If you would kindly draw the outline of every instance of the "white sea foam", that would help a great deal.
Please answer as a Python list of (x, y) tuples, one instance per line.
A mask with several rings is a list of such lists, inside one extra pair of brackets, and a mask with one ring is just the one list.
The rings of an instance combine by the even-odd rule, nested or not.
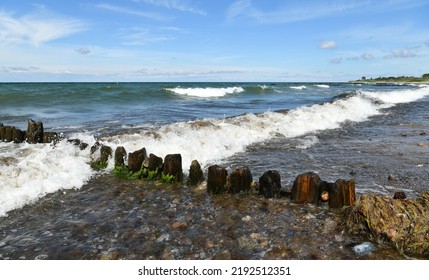
[(270, 86), (262, 84), (263, 85), (259, 85), (257, 86), (263, 90), (267, 90), (270, 89)]
[(302, 90), (308, 88), (304, 85), (300, 85), (302, 86), (290, 86), (291, 89), (300, 90)]
[(176, 87), (174, 88), (166, 88), (165, 90), (175, 93), (175, 94), (184, 95), (195, 97), (205, 98), (222, 97), (228, 94), (234, 94), (244, 92), (244, 90), (242, 87), (238, 87), (216, 88), (211, 87), (203, 88), (186, 88)]
[(67, 143), (66, 141), (61, 141), (55, 148), (49, 144), (24, 144), (0, 143), (0, 216), (5, 215), (9, 211), (35, 201), (40, 197), (48, 193), (54, 192), (60, 189), (80, 188), (92, 176), (93, 172), (88, 164), (89, 151), (80, 151), (78, 147)]
[[(157, 127), (148, 127), (138, 130), (134, 129), (135, 133), (112, 136), (99, 140), (115, 149), (119, 146), (124, 146), (128, 153), (145, 147), (149, 153), (164, 157), (168, 154), (181, 153), (183, 162), (183, 168), (186, 172), (192, 160), (197, 159), (204, 168), (213, 163), (217, 163), (239, 152), (244, 152), (247, 146), (281, 136), (288, 138), (302, 136), (309, 133), (313, 135), (319, 131), (337, 128), (346, 121), (359, 122), (366, 120), (370, 117), (382, 113), (381, 109), (394, 106), (399, 103), (412, 102), (429, 95), (429, 86), (417, 89), (386, 92), (373, 92), (363, 91), (344, 99), (339, 99), (331, 103), (319, 104), (292, 109), (288, 113), (268, 112), (261, 114), (248, 114), (236, 117), (223, 119), (208, 119), (170, 124)], [(89, 148), (81, 152), (78, 147), (63, 141), (54, 146), (47, 144), (24, 144), (0, 143), (0, 216), (11, 210), (32, 202), (47, 193), (54, 192), (60, 189), (80, 188), (94, 173), (89, 166), (90, 159)], [(96, 141), (92, 135), (83, 133), (70, 136), (73, 138), (78, 138), (91, 145)], [(306, 136), (300, 148), (304, 149), (317, 143), (317, 138), (313, 136)], [(113, 169), (113, 158), (109, 162), (108, 169)]]
[(319, 84), (321, 85), (316, 85), (316, 87), (323, 88), (330, 88), (330, 86), (329, 85)]
[(382, 102), (389, 107), (396, 104), (403, 103), (407, 103), (415, 101), (427, 95), (429, 90), (428, 86), (422, 87), (417, 90), (412, 89), (406, 90), (401, 90), (385, 92), (375, 92), (361, 91), (360, 93), (368, 97)]

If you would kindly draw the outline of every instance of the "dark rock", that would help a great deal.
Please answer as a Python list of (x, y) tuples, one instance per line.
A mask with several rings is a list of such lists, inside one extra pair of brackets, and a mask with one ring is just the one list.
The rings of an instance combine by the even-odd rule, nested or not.
[(0, 123), (0, 141), (4, 141), (3, 137), (4, 133), (4, 127), (3, 123)]
[(79, 145), (80, 150), (84, 150), (90, 145), (84, 142), (81, 142)]
[(125, 162), (126, 152), (125, 148), (122, 146), (120, 146), (116, 148), (115, 153), (114, 160), (115, 164), (115, 168), (117, 166), (124, 166)]
[(12, 132), (12, 136), (14, 144), (15, 143), (21, 143), (25, 141), (25, 137), (26, 133), (20, 129), (14, 128)]
[(148, 161), (148, 167), (147, 167), (149, 171), (154, 171), (158, 170), (159, 171), (163, 170), (163, 160), (162, 158), (155, 155), (151, 153), (149, 156)]
[(141, 170), (142, 164), (144, 160), (145, 160), (147, 156), (146, 150), (147, 149), (143, 148), (139, 150), (128, 154), (128, 166), (129, 170), (133, 172), (137, 172)]
[(208, 168), (207, 189), (208, 193), (211, 194), (220, 194), (226, 191), (227, 173), (226, 169), (217, 165), (213, 165)]
[(394, 193), (394, 197), (392, 198), (397, 199), (406, 199), (406, 195), (405, 192), (401, 191), (396, 192)]
[(388, 180), (391, 181), (396, 181), (396, 177), (395, 176), (390, 174), (389, 176), (388, 174)]
[(281, 180), (280, 175), (277, 171), (273, 170), (270, 170), (266, 172), (259, 178), (259, 194), (261, 194), (265, 197), (267, 198), (271, 198), (275, 196), (280, 193), (281, 185)]
[[(90, 153), (93, 154), (97, 151), (98, 151), (98, 150), (101, 146), (101, 145), (97, 140), (92, 147), (91, 146)], [(80, 144), (80, 140), (78, 140), (79, 142)]]
[(231, 174), (229, 178), (230, 185), (228, 191), (231, 193), (238, 193), (243, 191), (244, 192), (250, 190), (253, 179), (250, 169), (246, 166), (247, 167), (238, 168), (234, 169)]
[(100, 157), (96, 160), (91, 163), (91, 167), (94, 169), (99, 170), (104, 169), (107, 167), (109, 158), (110, 157), (112, 156), (112, 148), (108, 146), (102, 145), (100, 148)]
[[(68, 139), (67, 142), (72, 143), (74, 145), (79, 146), (80, 150), (85, 150), (89, 145), (88, 143), (82, 142), (78, 139)], [(95, 143), (99, 145), (97, 146), (95, 146), (95, 145), (91, 147), (91, 155), (92, 154), (97, 150), (100, 145), (98, 142)], [(92, 152), (93, 148), (94, 150), (94, 152)]]
[(44, 133), (43, 126), (42, 122), (36, 122), (30, 119), (29, 121), (28, 119), (28, 124), (27, 133), (26, 138), (27, 136), (27, 142), (31, 144), (40, 143), (44, 142), (43, 141), (43, 137)]
[(43, 143), (53, 143), (55, 144), (59, 142), (61, 138), (56, 132), (45, 132), (43, 136)]
[(320, 178), (317, 174), (312, 172), (308, 172), (297, 176), (295, 180), (291, 191), (291, 195), (293, 200), (298, 203), (318, 203), (320, 194), (318, 187), (319, 181), (320, 183)]
[(13, 141), (13, 132), (15, 129), (15, 127), (11, 126), (1, 126), (0, 129), (0, 136), (1, 141), (8, 142), (9, 142)]
[(113, 156), (112, 155), (112, 148), (108, 146), (104, 145), (102, 145), (100, 149), (100, 160), (103, 162), (108, 162), (109, 157)]
[(189, 172), (189, 176), (187, 181), (187, 185), (191, 186), (195, 186), (200, 184), (200, 183), (204, 181), (204, 177), (203, 172), (199, 163), (197, 160), (193, 160), (190, 167)]
[(183, 177), (182, 163), (182, 159), (181, 154), (170, 154), (165, 157), (164, 161), (163, 174), (173, 176), (175, 181), (181, 181)]

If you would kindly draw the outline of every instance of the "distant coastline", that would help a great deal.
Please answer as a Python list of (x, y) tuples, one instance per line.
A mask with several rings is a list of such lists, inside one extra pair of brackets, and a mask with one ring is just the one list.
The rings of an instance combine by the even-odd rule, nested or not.
[(408, 76), (388, 77), (368, 78), (364, 76), (361, 79), (350, 81), (350, 83), (429, 83), (429, 73), (425, 73), (427, 74), (424, 74), (420, 77)]

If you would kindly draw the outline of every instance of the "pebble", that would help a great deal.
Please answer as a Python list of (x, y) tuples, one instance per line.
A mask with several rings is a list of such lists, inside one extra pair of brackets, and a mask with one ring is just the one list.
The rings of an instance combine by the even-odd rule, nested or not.
[(343, 242), (344, 241), (344, 237), (342, 235), (336, 234), (335, 237), (335, 241), (339, 242)]
[(368, 255), (374, 251), (375, 250), (375, 246), (372, 243), (368, 242), (364, 242), (364, 243), (357, 245), (353, 247), (353, 250), (357, 255), (362, 256)]
[(252, 217), (251, 219), (251, 216), (247, 215), (241, 219), (243, 222), (247, 222), (251, 221)]
[(313, 215), (314, 214), (308, 213), (305, 217), (305, 219), (310, 220), (310, 219), (314, 219), (317, 217)]
[(175, 229), (183, 229), (188, 227), (188, 224), (186, 222), (182, 221), (176, 221), (178, 222), (174, 222), (171, 227), (172, 227), (173, 231)]
[(166, 234), (163, 234), (155, 240), (157, 241), (155, 242), (161, 243), (165, 241), (169, 241), (170, 239), (170, 235), (168, 233), (164, 233)]
[(323, 231), (324, 233), (328, 233), (334, 231), (337, 225), (337, 221), (336, 223), (335, 221), (328, 218), (324, 222), (324, 226)]

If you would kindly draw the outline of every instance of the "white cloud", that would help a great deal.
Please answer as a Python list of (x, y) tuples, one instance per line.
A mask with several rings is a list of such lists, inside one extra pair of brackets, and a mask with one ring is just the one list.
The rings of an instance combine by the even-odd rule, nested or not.
[(0, 43), (7, 44), (16, 44), (29, 43), (35, 46), (41, 45), (47, 42), (66, 37), (85, 29), (85, 24), (81, 21), (76, 19), (50, 13), (40, 8), (35, 12), (18, 17), (4, 11), (0, 11)]
[(426, 42), (425, 40), (425, 44), (428, 48), (429, 46), (429, 40), (427, 40)]
[(334, 58), (330, 60), (330, 63), (333, 64), (341, 64), (343, 59), (344, 58), (340, 57), (338, 58)]
[(163, 7), (168, 9), (172, 9), (184, 12), (189, 12), (201, 15), (206, 15), (207, 13), (203, 10), (193, 6), (192, 4), (189, 4), (182, 1), (176, 0), (133, 0), (136, 2), (142, 2), (156, 6), (158, 6)]
[(16, 66), (12, 66), (10, 67), (2, 67), (0, 71), (0, 72), (7, 73), (20, 73), (31, 72), (39, 70), (39, 68), (37, 67), (29, 66), (31, 67)]
[(332, 40), (328, 40), (330, 41), (324, 41), (320, 43), (319, 47), (322, 49), (332, 49), (336, 47), (336, 42)]
[(374, 58), (374, 56), (370, 53), (366, 53), (368, 52), (364, 53), (361, 55), (361, 57), (362, 59), (367, 60), (373, 60)]
[(325, 17), (347, 12), (348, 11), (357, 10), (370, 4), (366, 1), (338, 1), (320, 2), (320, 4), (311, 2), (310, 5), (303, 1), (299, 2), (298, 6), (285, 5), (271, 9), (273, 10), (264, 11), (254, 5), (252, 0), (237, 0), (229, 6), (226, 12), (226, 19), (230, 22), (238, 18), (245, 17), (250, 18), (250, 19), (259, 23), (284, 23), (304, 21)]
[(393, 50), (387, 55), (383, 57), (387, 59), (398, 58), (409, 58), (416, 57), (417, 55), (413, 48), (402, 48), (404, 49), (399, 49)]
[(94, 6), (97, 8), (117, 13), (125, 14), (130, 15), (147, 18), (160, 21), (167, 20), (167, 17), (159, 14), (146, 12), (127, 8), (109, 4), (107, 3), (101, 3)]
[(139, 46), (166, 41), (174, 40), (175, 38), (174, 36), (167, 34), (155, 34), (149, 29), (137, 27), (132, 27), (134, 28), (123, 29), (122, 32), (123, 33), (122, 38), (123, 40), (122, 45), (135, 46)]
[(246, 15), (251, 17), (255, 17), (254, 12), (254, 8), (252, 6), (252, 1), (250, 0), (239, 0), (234, 2), (234, 3), (230, 5), (226, 13), (226, 15), (227, 21), (231, 21), (238, 17), (242, 15)]
[(75, 51), (80, 54), (85, 55), (89, 54), (91, 51), (90, 49), (85, 47), (82, 47), (75, 50)]

